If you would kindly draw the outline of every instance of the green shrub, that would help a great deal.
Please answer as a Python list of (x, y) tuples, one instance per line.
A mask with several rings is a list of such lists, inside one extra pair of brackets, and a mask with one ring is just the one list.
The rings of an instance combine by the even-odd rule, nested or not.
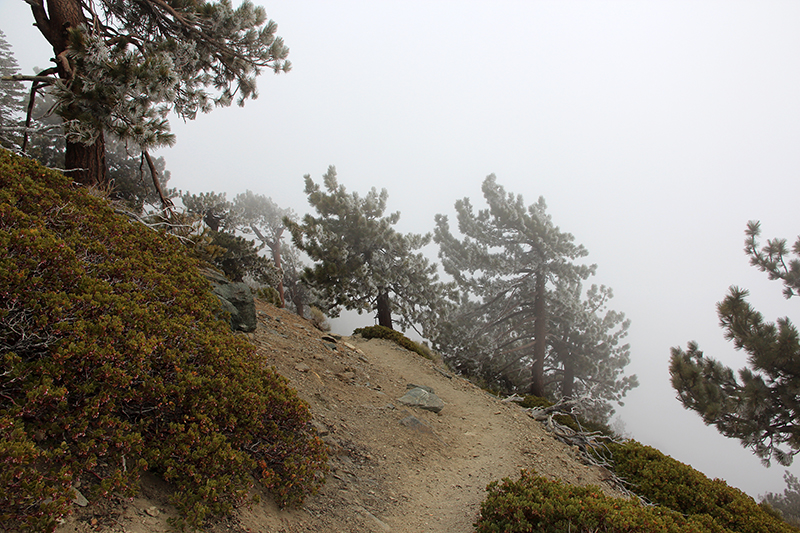
[(737, 533), (788, 533), (798, 531), (768, 512), (745, 493), (728, 485), (720, 479), (711, 480), (700, 472), (663, 454), (656, 449), (631, 440), (623, 444), (609, 444), (615, 473), (630, 484), (636, 494), (656, 504), (667, 507), (685, 515), (708, 515), (721, 526)]
[(476, 533), (597, 533), (728, 533), (725, 529), (702, 517), (685, 518), (678, 513), (661, 507), (647, 507), (634, 500), (627, 500), (605, 496), (598, 487), (577, 487), (539, 477), (533, 472), (523, 471), (518, 481), (505, 480), (489, 484), (487, 499), (481, 504), (481, 513), (476, 526)]
[(108, 203), (74, 186), (62, 175), (0, 149), (0, 453), (0, 523), (8, 529), (51, 530), (69, 511), (76, 481), (90, 500), (135, 492), (142, 470), (153, 470), (177, 487), (173, 499), (186, 524), (198, 527), (207, 517), (226, 513), (245, 500), (254, 475), (271, 490), (279, 504), (295, 504), (319, 487), (326, 467), (326, 448), (311, 427), (308, 407), (273, 369), (267, 369), (244, 338), (232, 335), (226, 323), (213, 318), (220, 307), (193, 260), (176, 240), (115, 215)]
[(269, 286), (264, 286), (258, 288), (255, 292), (255, 296), (259, 299), (276, 307), (281, 307), (281, 301), (279, 292), (273, 287)]
[(360, 335), (366, 339), (376, 338), (389, 340), (394, 342), (400, 346), (416, 353), (428, 359), (434, 360), (433, 352), (427, 347), (411, 340), (406, 337), (400, 332), (384, 326), (376, 325), (363, 328), (359, 328), (353, 331), (353, 335)]

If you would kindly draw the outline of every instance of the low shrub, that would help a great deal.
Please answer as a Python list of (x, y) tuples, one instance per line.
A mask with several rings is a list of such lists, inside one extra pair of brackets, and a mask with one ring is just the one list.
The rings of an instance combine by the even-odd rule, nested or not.
[(730, 533), (725, 529), (702, 517), (683, 517), (678, 513), (665, 508), (644, 506), (637, 501), (608, 497), (597, 487), (579, 487), (545, 479), (529, 471), (522, 471), (520, 479), (515, 482), (507, 478), (489, 485), (487, 499), (482, 503), (480, 517), (475, 525), (477, 533), (680, 533)]
[(311, 306), (309, 311), (310, 315), (309, 319), (313, 326), (319, 330), (324, 332), (328, 332), (331, 330), (331, 326), (322, 310), (314, 306)]
[(666, 455), (656, 449), (631, 440), (621, 444), (612, 443), (608, 445), (611, 454), (611, 459), (616, 475), (628, 482), (632, 491), (649, 501), (686, 515), (707, 515), (723, 528), (739, 533), (794, 533), (798, 531), (755, 502), (750, 496), (738, 489), (729, 486), (720, 479), (710, 479), (697, 470)]
[(353, 331), (353, 335), (360, 335), (366, 339), (376, 338), (389, 340), (394, 342), (400, 346), (416, 353), (427, 359), (434, 360), (433, 352), (427, 347), (411, 340), (406, 337), (400, 332), (384, 326), (376, 325), (363, 328), (359, 328)]
[(173, 498), (184, 523), (197, 528), (208, 517), (223, 514), (245, 500), (254, 477), (259, 479), (282, 505), (298, 503), (320, 486), (327, 465), (326, 448), (310, 424), (310, 411), (282, 377), (256, 357), (253, 347), (242, 337), (233, 336), (226, 323), (215, 318), (220, 306), (193, 260), (176, 240), (116, 215), (107, 202), (74, 185), (61, 174), (0, 149), (0, 523), (4, 528), (49, 531), (69, 512), (76, 482), (90, 501), (109, 497), (114, 493), (134, 494), (141, 472), (151, 469), (176, 486)]

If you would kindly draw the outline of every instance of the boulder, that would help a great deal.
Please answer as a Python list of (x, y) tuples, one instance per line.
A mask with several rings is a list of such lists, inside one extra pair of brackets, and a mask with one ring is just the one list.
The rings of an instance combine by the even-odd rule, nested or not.
[(242, 282), (231, 282), (222, 273), (209, 269), (201, 269), (201, 273), (210, 281), (213, 293), (218, 297), (224, 310), (230, 314), (230, 323), (232, 331), (252, 332), (256, 330), (257, 324), (254, 297), (248, 285)]
[(402, 396), (398, 401), (404, 405), (416, 407), (438, 413), (443, 409), (444, 403), (440, 398), (431, 392), (420, 387), (415, 387)]

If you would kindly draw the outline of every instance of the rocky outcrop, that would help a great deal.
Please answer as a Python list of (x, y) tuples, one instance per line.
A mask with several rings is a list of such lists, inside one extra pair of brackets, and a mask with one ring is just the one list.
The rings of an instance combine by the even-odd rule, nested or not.
[(248, 285), (242, 282), (230, 282), (222, 273), (209, 269), (201, 269), (201, 273), (211, 282), (213, 293), (220, 299), (223, 309), (230, 314), (230, 323), (232, 331), (252, 332), (256, 330), (257, 324), (254, 297)]

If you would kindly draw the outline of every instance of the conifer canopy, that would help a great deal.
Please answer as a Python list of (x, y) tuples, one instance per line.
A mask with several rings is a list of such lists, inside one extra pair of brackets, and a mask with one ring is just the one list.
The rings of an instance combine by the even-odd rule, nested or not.
[(171, 110), (183, 118), (194, 118), (198, 111), (208, 112), (216, 105), (228, 106), (235, 100), (240, 105), (257, 95), (255, 78), (265, 68), (278, 72), (289, 70), (288, 49), (276, 34), (277, 25), (266, 17), (265, 9), (247, 0), (234, 9), (230, 1), (206, 2), (195, 0), (47, 0), (29, 0), (36, 25), (53, 49), (55, 66), (38, 75), (53, 77), (59, 103), (58, 112), (64, 119), (67, 138), (66, 169), (74, 171), (71, 176), (77, 182), (104, 185), (108, 180), (105, 168), (104, 134), (109, 133), (146, 150), (175, 143), (166, 116)]
[[(750, 448), (767, 466), (774, 458), (779, 464), (789, 465), (800, 449), (800, 334), (788, 318), (780, 318), (775, 323), (769, 322), (747, 302), (748, 291), (737, 287), (731, 287), (725, 299), (717, 305), (717, 311), (726, 339), (733, 341), (734, 347), (747, 353), (747, 366), (736, 373), (721, 363), (704, 355), (696, 342), (689, 342), (685, 351), (678, 346), (671, 349), (670, 371), (672, 384), (685, 408), (696, 411), (707, 425), (713, 425), (725, 436), (739, 439), (743, 446)], [(768, 273), (770, 279), (782, 279), (785, 286), (784, 295), (788, 298), (795, 294), (800, 266), (797, 259), (789, 260), (785, 240), (772, 239), (761, 249), (756, 241), (760, 231), (758, 222), (750, 222), (746, 231), (745, 250), (754, 266)], [(793, 253), (798, 254), (800, 246), (796, 243)]]

